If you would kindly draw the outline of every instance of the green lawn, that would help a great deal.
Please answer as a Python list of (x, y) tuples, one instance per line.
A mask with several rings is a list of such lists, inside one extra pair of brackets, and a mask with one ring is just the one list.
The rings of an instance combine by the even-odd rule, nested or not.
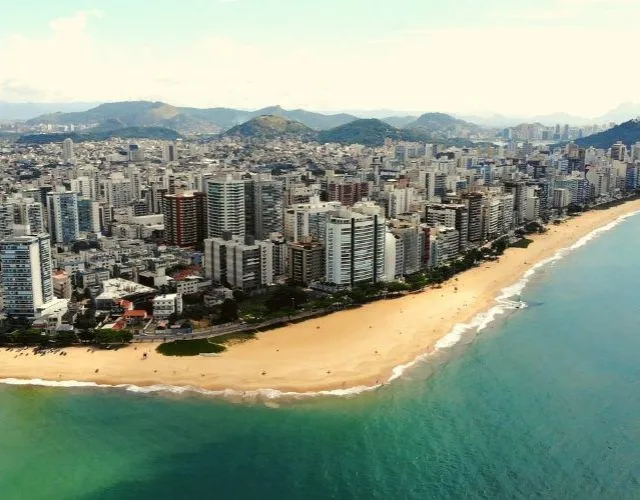
[(209, 342), (209, 339), (199, 339), (195, 340), (178, 340), (161, 344), (157, 349), (157, 352), (166, 356), (198, 356), (199, 354), (210, 353), (220, 353), (225, 351), (227, 349), (222, 345), (216, 344)]
[(248, 341), (255, 338), (254, 333), (232, 333), (207, 339), (178, 340), (161, 344), (156, 351), (166, 356), (197, 356), (201, 354), (214, 353), (220, 353), (225, 351), (227, 346)]

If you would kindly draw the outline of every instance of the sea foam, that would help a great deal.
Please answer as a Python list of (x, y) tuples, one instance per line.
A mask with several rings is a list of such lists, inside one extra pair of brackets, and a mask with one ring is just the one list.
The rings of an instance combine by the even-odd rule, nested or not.
[(572, 251), (582, 247), (601, 234), (612, 229), (628, 218), (640, 214), (639, 210), (622, 216), (604, 226), (598, 228), (581, 238), (571, 246), (559, 250), (552, 256), (537, 263), (527, 270), (519, 281), (502, 289), (495, 300), (496, 304), (488, 310), (478, 314), (468, 323), (455, 325), (452, 330), (436, 343), (434, 351), (422, 354), (410, 362), (394, 367), (390, 376), (385, 382), (380, 384), (311, 392), (294, 392), (271, 389), (260, 389), (249, 391), (242, 391), (230, 389), (212, 390), (191, 386), (156, 385), (140, 386), (129, 384), (112, 385), (78, 381), (55, 381), (39, 379), (22, 379), (10, 378), (0, 379), (0, 384), (20, 386), (35, 386), (65, 388), (101, 388), (118, 389), (141, 394), (168, 393), (180, 395), (188, 393), (232, 399), (266, 401), (268, 406), (276, 409), (277, 405), (270, 403), (277, 399), (302, 399), (325, 396), (348, 397), (377, 390), (381, 387), (402, 377), (408, 370), (431, 357), (434, 353), (454, 347), (469, 332), (480, 332), (502, 315), (511, 310), (526, 308), (526, 303), (512, 298), (521, 294), (531, 279), (540, 269), (561, 259)]

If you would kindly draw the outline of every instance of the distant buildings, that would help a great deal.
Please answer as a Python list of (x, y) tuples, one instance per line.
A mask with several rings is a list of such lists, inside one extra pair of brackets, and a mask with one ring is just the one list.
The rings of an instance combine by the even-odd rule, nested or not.
[(71, 138), (67, 138), (63, 140), (62, 147), (62, 156), (63, 162), (68, 163), (73, 161), (75, 157), (74, 152), (74, 144)]
[(175, 143), (171, 142), (168, 142), (163, 145), (162, 154), (162, 161), (166, 163), (171, 162), (177, 161), (179, 157), (177, 147)]
[(69, 244), (79, 239), (79, 235), (80, 231), (79, 226), (77, 196), (76, 192), (70, 192), (62, 190), (47, 193), (47, 204), (49, 223), (49, 232), (51, 235), (53, 243), (62, 244)]

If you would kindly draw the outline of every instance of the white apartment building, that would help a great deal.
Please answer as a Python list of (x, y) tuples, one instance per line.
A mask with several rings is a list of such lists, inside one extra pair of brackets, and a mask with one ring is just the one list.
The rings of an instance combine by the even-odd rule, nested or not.
[(370, 216), (346, 210), (330, 213), (326, 231), (326, 253), (327, 281), (336, 285), (351, 286), (359, 283), (376, 282), (384, 280), (385, 264), (385, 219), (377, 215)]
[(207, 188), (207, 217), (208, 229), (207, 234), (209, 238), (221, 238), (224, 231), (229, 231), (234, 237), (244, 237), (245, 233), (245, 182), (242, 180), (235, 180), (230, 175), (224, 178), (208, 180), (206, 184)]
[(180, 314), (183, 310), (183, 302), (181, 294), (176, 293), (172, 294), (159, 295), (153, 298), (153, 315), (157, 318), (167, 318), (173, 314)]
[(310, 236), (318, 241), (323, 242), (326, 234), (326, 227), (330, 212), (342, 209), (341, 203), (337, 201), (329, 202), (321, 202), (318, 197), (313, 197), (310, 203), (299, 204), (293, 205), (286, 209), (284, 217), (284, 235), (287, 241), (297, 243), (305, 239)]
[(0, 258), (1, 268), (0, 275), (4, 292), (4, 313), (9, 316), (32, 318), (48, 304), (53, 300), (52, 260), (49, 236), (44, 233), (39, 235), (29, 236), (16, 236), (7, 238), (0, 242)]
[(223, 238), (211, 238), (204, 241), (204, 258), (205, 276), (217, 283), (227, 284), (231, 287), (246, 290), (252, 290), (274, 284), (274, 243), (270, 241), (255, 241), (252, 237), (240, 238), (232, 238), (230, 234), (226, 233)]

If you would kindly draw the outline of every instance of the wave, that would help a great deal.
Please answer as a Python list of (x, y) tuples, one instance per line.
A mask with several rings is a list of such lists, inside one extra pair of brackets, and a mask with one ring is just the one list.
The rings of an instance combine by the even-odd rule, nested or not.
[(34, 386), (68, 388), (101, 388), (118, 389), (141, 394), (166, 393), (177, 394), (196, 394), (233, 399), (267, 401), (266, 406), (275, 408), (279, 406), (271, 401), (278, 399), (302, 399), (325, 396), (342, 397), (350, 397), (376, 390), (400, 378), (409, 370), (418, 364), (425, 361), (437, 352), (449, 349), (458, 344), (465, 334), (472, 332), (479, 333), (507, 311), (526, 308), (527, 303), (512, 298), (521, 294), (534, 275), (542, 268), (558, 261), (574, 250), (582, 247), (601, 234), (612, 229), (627, 219), (640, 213), (639, 210), (622, 216), (604, 226), (598, 228), (581, 238), (571, 246), (559, 250), (552, 256), (537, 263), (527, 270), (519, 281), (502, 289), (496, 299), (496, 305), (474, 316), (469, 323), (455, 325), (452, 330), (437, 342), (434, 350), (420, 355), (410, 362), (394, 367), (390, 376), (384, 383), (368, 386), (357, 386), (348, 388), (309, 392), (280, 391), (273, 389), (260, 389), (249, 391), (241, 391), (232, 389), (212, 390), (191, 386), (153, 385), (149, 386), (139, 386), (131, 384), (112, 385), (78, 381), (55, 381), (39, 379), (22, 379), (10, 378), (0, 379), (0, 384), (23, 386)]

